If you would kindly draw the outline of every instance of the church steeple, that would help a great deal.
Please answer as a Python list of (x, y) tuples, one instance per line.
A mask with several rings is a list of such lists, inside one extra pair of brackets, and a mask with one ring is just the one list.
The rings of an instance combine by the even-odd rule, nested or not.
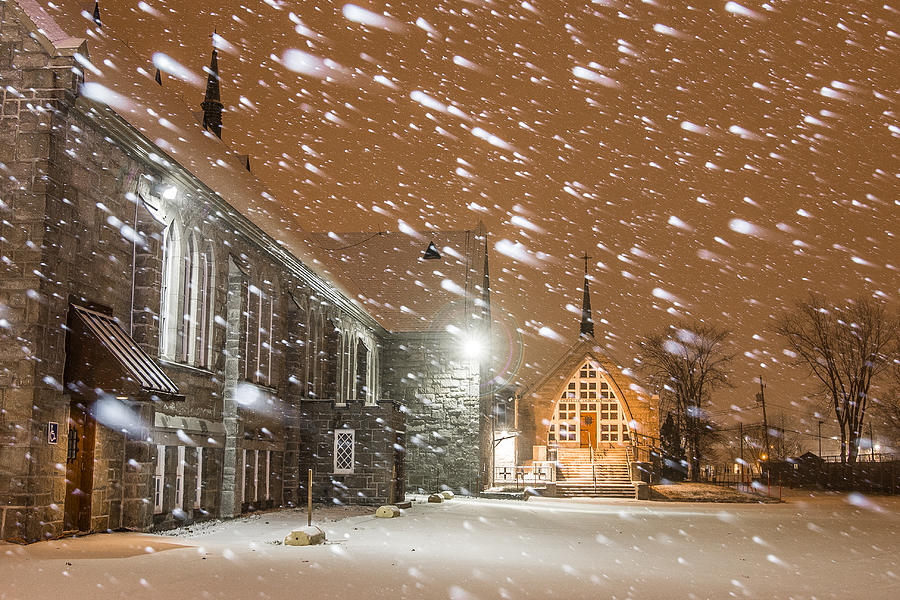
[(201, 105), (203, 112), (203, 127), (208, 130), (221, 139), (222, 135), (222, 119), (223, 105), (220, 98), (219, 69), (218, 70), (217, 51), (214, 45), (209, 70), (205, 98)]
[(583, 290), (583, 299), (582, 316), (580, 330), (580, 337), (584, 338), (589, 337), (594, 338), (594, 326), (592, 316), (590, 299), (588, 273), (588, 261), (591, 257), (586, 254), (583, 258), (585, 262), (585, 268)]

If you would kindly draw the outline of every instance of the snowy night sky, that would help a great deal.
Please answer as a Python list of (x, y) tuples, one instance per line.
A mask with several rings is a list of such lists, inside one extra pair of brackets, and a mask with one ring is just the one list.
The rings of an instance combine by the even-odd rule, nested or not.
[[(103, 32), (127, 42), (149, 64), (152, 53), (162, 51), (202, 76), (209, 59), (212, 28), (217, 27), (226, 143), (251, 156), (253, 171), (299, 215), (295, 227), (313, 231), (396, 231), (400, 220), (417, 229), (471, 229), (480, 218), (490, 231), (494, 311), (500, 336), (520, 327), (525, 355), (513, 343), (514, 376), (530, 382), (537, 367), (548, 367), (576, 338), (580, 316), (582, 253), (592, 255), (592, 296), (597, 337), (620, 364), (630, 365), (638, 336), (683, 318), (710, 320), (734, 331), (734, 389), (717, 393), (715, 419), (728, 423), (728, 406), (753, 407), (754, 377), (766, 376), (773, 415), (814, 433), (818, 404), (802, 401), (814, 389), (801, 370), (786, 367), (782, 344), (771, 331), (776, 316), (809, 291), (819, 291), (835, 302), (864, 290), (897, 306), (898, 278), (898, 40), (898, 10), (880, 2), (571, 1), (304, 2), (275, 0), (101, 1)], [(183, 96), (187, 110), (198, 111), (204, 90), (167, 76), (163, 86)], [(52, 14), (74, 3), (40, 1)], [(759, 421), (755, 407), (743, 421)]]

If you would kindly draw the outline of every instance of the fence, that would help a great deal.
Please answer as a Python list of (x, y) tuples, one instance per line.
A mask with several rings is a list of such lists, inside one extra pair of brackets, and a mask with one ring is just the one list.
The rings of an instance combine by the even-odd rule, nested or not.
[(787, 462), (775, 461), (764, 464), (761, 471), (745, 469), (743, 482), (739, 473), (735, 473), (725, 465), (711, 466), (702, 470), (700, 480), (706, 483), (754, 490), (763, 493), (776, 486), (782, 486), (790, 488), (806, 488), (842, 491), (856, 491), (873, 494), (888, 494), (892, 495), (900, 493), (900, 462), (893, 457), (887, 461), (888, 455), (883, 455), (884, 460), (871, 460), (858, 462), (853, 466), (821, 460), (797, 462)]

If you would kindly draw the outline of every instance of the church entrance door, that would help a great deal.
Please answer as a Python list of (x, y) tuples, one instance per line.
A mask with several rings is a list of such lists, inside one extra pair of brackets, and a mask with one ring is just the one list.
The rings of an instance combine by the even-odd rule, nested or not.
[(597, 416), (596, 412), (581, 412), (580, 433), (580, 447), (585, 448), (597, 445)]
[(96, 427), (96, 422), (84, 405), (79, 401), (73, 400), (70, 406), (70, 414), (68, 422), (66, 476), (66, 492), (64, 512), (64, 527), (66, 531), (90, 531), (91, 507), (91, 497), (93, 477), (94, 447)]

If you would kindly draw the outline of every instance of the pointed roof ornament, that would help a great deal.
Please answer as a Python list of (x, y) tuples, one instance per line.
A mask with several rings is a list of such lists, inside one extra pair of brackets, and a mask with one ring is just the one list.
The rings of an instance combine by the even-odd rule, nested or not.
[(102, 27), (99, 5), (99, 1), (97, 0), (94, 7), (92, 16), (93, 20), (98, 27)]
[(424, 260), (428, 260), (441, 259), (441, 255), (438, 250), (433, 241), (431, 241), (425, 251), (422, 257)]
[(585, 264), (583, 291), (583, 299), (582, 316), (580, 330), (580, 337), (585, 338), (589, 337), (594, 338), (594, 325), (592, 317), (590, 298), (588, 274), (588, 261), (591, 257), (586, 254), (583, 257)]
[(222, 135), (222, 118), (223, 106), (220, 96), (220, 81), (217, 56), (217, 50), (215, 46), (215, 39), (216, 33), (214, 29), (214, 33), (210, 36), (213, 40), (213, 48), (210, 65), (207, 71), (208, 77), (205, 98), (201, 105), (203, 112), (203, 127), (211, 132), (221, 139)]

